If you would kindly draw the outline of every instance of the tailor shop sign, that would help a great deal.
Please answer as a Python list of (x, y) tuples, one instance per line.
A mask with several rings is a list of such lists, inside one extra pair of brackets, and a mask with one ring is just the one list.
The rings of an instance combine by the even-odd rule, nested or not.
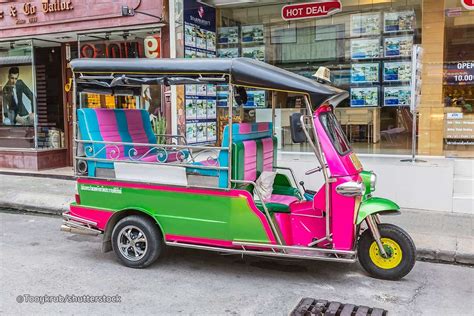
[(72, 0), (42, 0), (39, 2), (29, 1), (20, 3), (14, 2), (0, 7), (0, 26), (2, 25), (4, 20), (10, 19), (14, 21), (14, 24), (18, 25), (39, 22), (37, 13), (41, 13), (45, 15), (66, 11), (70, 11), (74, 9), (74, 6)]

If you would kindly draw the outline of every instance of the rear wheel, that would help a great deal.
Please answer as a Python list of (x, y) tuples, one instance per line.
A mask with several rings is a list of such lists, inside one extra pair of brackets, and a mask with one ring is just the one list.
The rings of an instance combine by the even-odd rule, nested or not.
[(127, 266), (133, 268), (144, 268), (150, 265), (160, 256), (163, 251), (164, 245), (162, 234), (156, 224), (144, 217), (135, 215), (131, 215), (124, 218), (119, 221), (114, 228), (112, 234), (112, 246), (115, 253), (122, 263)]
[(359, 239), (358, 250), (358, 255), (360, 264), (368, 273), (377, 278), (392, 280), (397, 280), (402, 278), (410, 272), (415, 264), (416, 256), (416, 249), (412, 239), (405, 231), (397, 226), (390, 224), (379, 224), (378, 227), (382, 243), (387, 256), (385, 257), (380, 253), (379, 248), (372, 235), (370, 229), (365, 230)]

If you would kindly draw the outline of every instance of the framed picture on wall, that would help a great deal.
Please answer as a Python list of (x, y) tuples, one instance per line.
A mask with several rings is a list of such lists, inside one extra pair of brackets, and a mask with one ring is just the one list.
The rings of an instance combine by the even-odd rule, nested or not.
[(380, 35), (381, 31), (381, 12), (376, 12), (374, 13), (368, 13), (352, 14), (350, 17), (350, 28), (351, 26), (350, 33), (351, 37), (366, 36), (376, 35)]
[(387, 33), (410, 31), (414, 31), (415, 27), (416, 20), (415, 11), (413, 10), (407, 10), (409, 11), (389, 12), (384, 12), (384, 32)]
[(383, 71), (383, 81), (386, 82), (398, 81), (403, 82), (408, 82), (411, 80), (412, 70), (412, 62), (384, 62)]
[(391, 86), (389, 87), (384, 87), (384, 106), (410, 106), (411, 102), (411, 90), (410, 86), (397, 86), (393, 87)]
[(218, 43), (221, 44), (238, 44), (239, 42), (239, 30), (238, 26), (233, 26), (235, 27), (222, 27), (218, 29)]
[(245, 26), (241, 26), (241, 40), (243, 44), (252, 44), (263, 43), (264, 41), (264, 26), (262, 25), (249, 25)]
[(265, 46), (261, 45), (263, 46), (245, 47), (243, 47), (242, 50), (242, 56), (244, 57), (256, 59), (261, 61), (265, 61)]
[(380, 57), (380, 38), (372, 38), (370, 39), (357, 39), (351, 40), (351, 59), (371, 59)]
[(379, 63), (353, 63), (351, 66), (351, 83), (375, 83), (379, 82)]
[(297, 41), (296, 23), (290, 23), (292, 24), (274, 25), (270, 27), (271, 39), (271, 44), (283, 44), (296, 43)]
[(379, 87), (364, 87), (362, 88), (351, 88), (350, 107), (375, 107), (379, 105)]
[(413, 44), (414, 45), (413, 36), (402, 36), (398, 37), (388, 37), (384, 38), (384, 57), (411, 57)]
[(237, 48), (219, 48), (217, 51), (217, 57), (222, 58), (234, 58), (239, 57), (239, 49)]

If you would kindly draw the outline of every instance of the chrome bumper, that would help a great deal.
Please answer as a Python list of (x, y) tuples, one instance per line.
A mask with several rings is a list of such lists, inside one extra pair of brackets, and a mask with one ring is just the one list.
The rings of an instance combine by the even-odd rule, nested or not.
[(97, 223), (85, 219), (70, 215), (68, 211), (62, 214), (63, 218), (63, 223), (60, 230), (66, 232), (77, 234), (96, 236), (103, 234), (101, 230), (97, 229)]

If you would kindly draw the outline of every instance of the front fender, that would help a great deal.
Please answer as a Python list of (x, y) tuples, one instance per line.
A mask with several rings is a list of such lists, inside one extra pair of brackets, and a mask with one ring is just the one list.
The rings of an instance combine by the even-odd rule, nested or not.
[(371, 198), (364, 200), (360, 205), (356, 221), (356, 224), (359, 225), (367, 216), (378, 213), (383, 212), (399, 212), (400, 207), (394, 202), (385, 198), (371, 197)]

